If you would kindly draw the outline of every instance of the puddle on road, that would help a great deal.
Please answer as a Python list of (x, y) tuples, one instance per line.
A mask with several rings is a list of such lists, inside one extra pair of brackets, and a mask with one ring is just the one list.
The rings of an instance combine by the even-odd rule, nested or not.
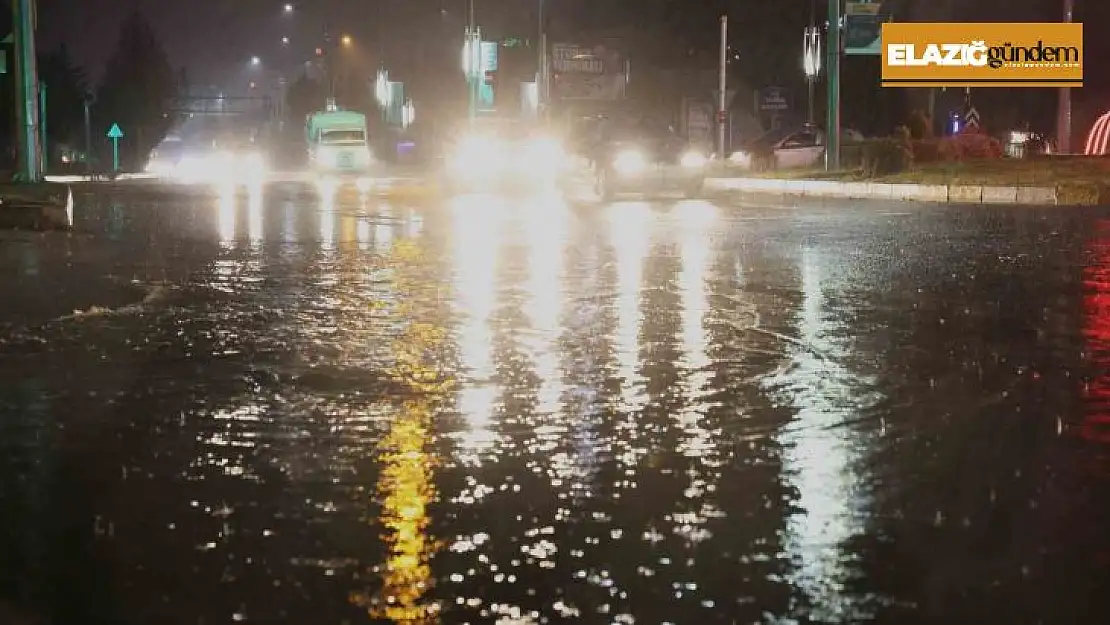
[[(1107, 495), (1100, 323), (1106, 228), (1081, 222), (965, 221), (941, 214), (909, 223), (873, 213), (757, 222), (698, 202), (662, 207), (627, 201), (590, 213), (559, 205), (470, 200), (426, 210), (340, 201), (331, 205), (214, 194), (164, 218), (186, 229), (183, 242), (121, 254), (133, 267), (156, 262), (182, 278), (135, 315), (89, 315), (36, 329), (40, 347), (1, 359), (0, 420), (0, 561), (4, 562), (0, 595), (61, 621), (109, 613), (120, 623), (328, 622), (536, 622), (560, 617), (582, 622), (1020, 622), (1053, 613), (1072, 623), (1098, 613), (1091, 592), (1110, 566), (1101, 498)], [(38, 594), (48, 578), (66, 593), (64, 605)], [(160, 233), (139, 217), (128, 232)]]

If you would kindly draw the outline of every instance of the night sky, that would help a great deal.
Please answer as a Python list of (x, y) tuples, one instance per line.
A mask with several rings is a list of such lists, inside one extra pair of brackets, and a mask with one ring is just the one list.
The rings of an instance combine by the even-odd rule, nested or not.
[[(133, 8), (140, 8), (154, 24), (174, 65), (187, 66), (191, 83), (223, 82), (244, 66), (253, 54), (291, 67), (309, 58), (321, 39), (325, 20), (331, 23), (333, 34), (349, 34), (367, 44), (379, 40), (378, 10), (396, 14), (390, 21), (395, 50), (411, 55), (412, 42), (399, 25), (404, 7), (420, 6), (434, 14), (438, 5), (461, 13), (466, 0), (301, 0), (294, 16), (283, 15), (284, 1), (274, 0), (40, 0), (40, 48), (49, 49), (65, 41), (74, 56), (95, 79), (115, 43), (119, 21)], [(1062, 0), (884, 0), (909, 15), (909, 20), (1030, 21), (1060, 19)], [(772, 23), (776, 18), (794, 21), (801, 11), (784, 4), (809, 6), (813, 0), (779, 0), (761, 5), (742, 0), (732, 0), (737, 8), (733, 24), (735, 35), (779, 41), (797, 31), (799, 42), (802, 24)], [(1109, 73), (1098, 71), (1097, 58), (1110, 58), (1110, 38), (1100, 36), (1101, 24), (1110, 25), (1110, 0), (1076, 0), (1076, 18), (1086, 23), (1087, 85), (1078, 99), (1102, 100)], [(682, 3), (684, 9), (702, 6), (710, 14), (729, 0), (606, 0), (616, 6), (625, 1), (643, 10), (655, 4)], [(487, 15), (515, 10), (526, 15), (534, 9), (535, 0), (478, 0)], [(547, 0), (551, 10), (573, 12), (577, 0)], [(290, 35), (293, 45), (282, 50), (281, 37)], [(826, 0), (817, 0), (818, 13), (822, 15)]]

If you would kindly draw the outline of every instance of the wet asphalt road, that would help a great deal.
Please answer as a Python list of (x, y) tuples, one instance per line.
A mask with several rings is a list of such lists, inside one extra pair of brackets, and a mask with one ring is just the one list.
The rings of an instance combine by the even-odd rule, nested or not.
[(565, 203), (555, 198), (467, 198), (418, 204), (346, 196), (329, 200), (299, 186), (275, 185), (254, 193), (123, 185), (78, 193), (75, 234), (0, 233), (0, 377), (0, 599), (56, 624), (401, 623), (1105, 623), (1110, 561), (1110, 427), (1110, 264), (1110, 218), (1095, 212), (837, 203), (779, 207), (731, 202)]

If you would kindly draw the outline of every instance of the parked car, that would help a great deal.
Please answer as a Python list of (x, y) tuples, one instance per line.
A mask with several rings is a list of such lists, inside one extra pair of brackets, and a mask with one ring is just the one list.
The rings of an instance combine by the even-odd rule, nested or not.
[[(823, 160), (825, 149), (825, 134), (823, 130), (813, 125), (809, 125), (779, 138), (769, 134), (748, 144), (730, 155), (729, 160), (732, 165), (747, 169), (759, 168), (758, 155), (765, 151), (773, 155), (773, 160), (765, 165), (778, 169), (806, 168), (818, 166)], [(865, 137), (857, 131), (843, 128), (841, 136), (842, 143), (861, 142)]]

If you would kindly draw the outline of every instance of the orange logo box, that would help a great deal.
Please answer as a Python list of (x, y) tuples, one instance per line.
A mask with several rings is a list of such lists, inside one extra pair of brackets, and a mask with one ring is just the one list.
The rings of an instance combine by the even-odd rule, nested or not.
[(883, 23), (882, 28), (882, 87), (1081, 87), (1083, 83), (1083, 26), (1079, 23)]

